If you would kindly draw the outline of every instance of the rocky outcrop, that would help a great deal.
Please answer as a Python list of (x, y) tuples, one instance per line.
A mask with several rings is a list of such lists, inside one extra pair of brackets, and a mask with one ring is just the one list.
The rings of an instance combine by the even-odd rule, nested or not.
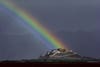
[(66, 51), (66, 49), (58, 48), (60, 49), (55, 49), (48, 51), (47, 51), (45, 55), (38, 57), (41, 59), (78, 59), (82, 58), (78, 53), (71, 51), (73, 50)]

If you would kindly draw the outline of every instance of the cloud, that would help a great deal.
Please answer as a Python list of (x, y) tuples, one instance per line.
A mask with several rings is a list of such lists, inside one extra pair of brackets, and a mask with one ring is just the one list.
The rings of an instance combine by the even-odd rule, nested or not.
[[(81, 35), (79, 37), (81, 37), (89, 35), (88, 32), (91, 32), (91, 35), (96, 29), (96, 9), (100, 3), (100, 0), (10, 0), (8, 1), (13, 1), (16, 5), (23, 9), (26, 9), (32, 16), (36, 17), (39, 21), (44, 27), (52, 32), (54, 32), (57, 36), (58, 34), (58, 38), (61, 38), (64, 42), (66, 38), (69, 41), (71, 38), (69, 37), (73, 36), (72, 39), (73, 39), (72, 43), (71, 44), (72, 48), (77, 50), (80, 49), (80, 53), (81, 53), (82, 51), (83, 55), (87, 55), (84, 50), (81, 46), (81, 45), (84, 46), (80, 41), (78, 45), (77, 43), (79, 42), (77, 40), (83, 41), (85, 39), (81, 40), (75, 36)], [(39, 43), (35, 43), (35, 39), (31, 33), (30, 35), (30, 32), (24, 28), (19, 24), (16, 23), (20, 21), (16, 21), (14, 18), (7, 15), (1, 12), (0, 13), (0, 33), (2, 33), (4, 34), (0, 34), (0, 47), (2, 47), (2, 49), (0, 49), (0, 54), (1, 58), (0, 59), (4, 58), (7, 59), (18, 58), (16, 59), (23, 58), (36, 58), (42, 52), (46, 50), (47, 50), (43, 44)], [(96, 41), (94, 42), (91, 38), (93, 36), (90, 36), (90, 40), (84, 44), (92, 47), (91, 48), (91, 49), (94, 48), (94, 43), (95, 45)], [(83, 31), (84, 34), (76, 33), (74, 33), (78, 31), (79, 30)], [(68, 37), (68, 35), (66, 34), (71, 32), (73, 32), (73, 34)], [(93, 54), (92, 52), (91, 55), (95, 56), (93, 55), (97, 52), (96, 51), (95, 49)], [(59, 37), (60, 33), (63, 33), (63, 36)], [(93, 47), (91, 46), (91, 42), (92, 40), (93, 45)], [(97, 45), (96, 45), (95, 48), (99, 46)], [(95, 34), (92, 35), (95, 37)], [(85, 38), (87, 39), (87, 37), (83, 37)], [(86, 52), (89, 53), (89, 52), (90, 51)], [(66, 31), (67, 33), (65, 33)], [(98, 33), (97, 31), (96, 33)], [(15, 34), (16, 32), (16, 36)], [(75, 45), (74, 43), (75, 41)], [(80, 48), (78, 47), (80, 46)], [(89, 48), (88, 46), (87, 48)], [(7, 35), (8, 34), (10, 35)], [(12, 35), (13, 34), (15, 35)], [(38, 47), (39, 46), (41, 47)], [(38, 50), (39, 49), (41, 50)], [(97, 54), (96, 55), (97, 57)], [(86, 35), (85, 34), (86, 33)]]

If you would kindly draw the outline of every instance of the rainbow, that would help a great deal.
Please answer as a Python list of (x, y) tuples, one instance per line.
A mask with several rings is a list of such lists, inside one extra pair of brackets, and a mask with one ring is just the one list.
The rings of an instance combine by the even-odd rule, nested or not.
[(37, 36), (35, 37), (46, 45), (48, 46), (48, 48), (52, 46), (54, 46), (51, 48), (63, 48), (68, 50), (68, 49), (64, 44), (64, 43), (60, 41), (57, 37), (50, 32), (41, 24), (36, 20), (38, 19), (36, 19), (31, 15), (27, 12), (25, 12), (27, 11), (23, 9), (18, 7), (19, 6), (15, 5), (16, 4), (9, 1), (1, 1), (0, 3), (6, 8), (6, 12), (7, 10), (11, 12), (19, 18), (20, 19), (24, 21), (20, 23), (22, 23), (25, 24), (28, 28), (29, 26), (29, 30), (30, 28), (32, 32), (33, 31), (34, 36)]

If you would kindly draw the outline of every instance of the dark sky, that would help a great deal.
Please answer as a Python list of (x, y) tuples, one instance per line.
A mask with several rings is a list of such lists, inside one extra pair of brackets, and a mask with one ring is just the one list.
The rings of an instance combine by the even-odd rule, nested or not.
[[(100, 51), (100, 33), (99, 22), (100, 16), (99, 11), (100, 13), (99, 7), (100, 1), (98, 0), (10, 0), (12, 1), (21, 8), (25, 9), (31, 14), (39, 20), (41, 24), (42, 24), (52, 32), (60, 39), (66, 44), (69, 43), (70, 48), (75, 51), (84, 56), (88, 56), (93, 57), (100, 58), (100, 53), (97, 51)], [(19, 21), (18, 21), (11, 16), (0, 10), (0, 59), (19, 59), (26, 58), (28, 59), (33, 58), (37, 58), (39, 55), (47, 50), (46, 46), (42, 46), (44, 45), (40, 43), (42, 42), (34, 42), (36, 41), (34, 37), (29, 30), (25, 28), (18, 24)]]

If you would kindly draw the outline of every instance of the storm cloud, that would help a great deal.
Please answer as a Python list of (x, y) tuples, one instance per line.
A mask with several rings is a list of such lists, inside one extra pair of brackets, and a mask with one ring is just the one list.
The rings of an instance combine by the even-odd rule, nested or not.
[[(100, 53), (96, 52), (100, 50), (100, 41), (99, 43), (100, 37), (100, 31), (99, 22), (100, 12), (99, 8), (100, 4), (100, 0), (10, 0), (8, 1), (12, 1), (21, 8), (26, 10), (33, 16), (46, 28), (53, 33), (66, 44), (69, 43), (70, 48), (75, 51), (80, 53), (81, 55), (93, 57), (100, 58)], [(33, 36), (29, 30), (23, 27), (22, 28), (20, 24), (17, 24), (18, 20), (17, 22), (13, 17), (9, 17), (11, 16), (5, 14), (4, 12), (0, 11), (0, 59), (13, 59), (30, 58), (37, 58), (42, 52), (47, 50), (48, 49), (44, 46), (39, 46), (42, 44), (34, 42), (35, 40), (34, 36)]]

